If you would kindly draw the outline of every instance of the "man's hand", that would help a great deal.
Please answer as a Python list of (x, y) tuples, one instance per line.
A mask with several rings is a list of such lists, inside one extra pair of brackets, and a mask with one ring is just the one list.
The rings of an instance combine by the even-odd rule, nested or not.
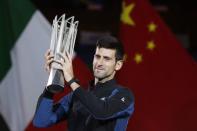
[(48, 49), (45, 54), (45, 70), (49, 73), (50, 73), (51, 65), (52, 61), (53, 63), (54, 57), (54, 56), (51, 50), (49, 49)]
[[(72, 58), (70, 54), (66, 53), (67, 54), (57, 54), (60, 56), (61, 60), (56, 60), (54, 58), (52, 62), (58, 63), (56, 64), (52, 64), (53, 68), (59, 69), (62, 70), (64, 75), (65, 81), (67, 81), (67, 82), (71, 80), (74, 76), (72, 62)], [(50, 62), (49, 60), (48, 62)]]
[[(58, 65), (56, 64), (52, 65), (53, 67), (59, 69), (63, 71), (65, 80), (67, 82), (71, 80), (73, 78), (74, 78), (73, 68), (72, 63), (72, 56), (70, 54), (66, 53), (67, 54), (57, 54), (60, 56), (61, 60), (54, 60), (54, 62), (58, 63)], [(80, 87), (80, 86), (79, 84), (74, 82), (74, 84), (73, 82), (70, 86), (73, 91)], [(54, 66), (57, 65), (57, 67)]]
[[(67, 82), (71, 80), (74, 76), (72, 64), (72, 59), (71, 55), (67, 53), (65, 54), (57, 54), (60, 56), (61, 60), (54, 60), (54, 53), (53, 55), (52, 51), (48, 50), (47, 51), (45, 54), (45, 68), (48, 73), (50, 73), (50, 71), (51, 67), (62, 70), (63, 72), (65, 81), (67, 81)], [(80, 85), (76, 83), (73, 83), (70, 85), (73, 91), (79, 87)]]

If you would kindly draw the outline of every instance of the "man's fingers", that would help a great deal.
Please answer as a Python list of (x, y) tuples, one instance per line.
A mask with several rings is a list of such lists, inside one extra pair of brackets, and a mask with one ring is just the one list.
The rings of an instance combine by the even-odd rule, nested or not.
[(53, 60), (52, 67), (56, 69), (59, 69), (63, 71), (64, 65), (63, 67), (64, 63), (64, 62), (60, 60)]
[(48, 59), (50, 59), (55, 56), (51, 53), (47, 56), (45, 57)]
[(53, 53), (50, 49), (46, 51), (48, 52), (45, 53), (45, 59), (47, 60), (51, 58), (52, 57), (54, 57)]
[(46, 61), (45, 66), (45, 70), (49, 72), (51, 65), (51, 64), (53, 61), (53, 59), (49, 59), (51, 60)]
[(55, 60), (52, 58), (48, 60), (47, 60), (46, 64), (47, 62), (47, 66), (51, 66), (49, 65)]
[(59, 56), (61, 60), (65, 62), (66, 61), (66, 57), (61, 53), (56, 54)]
[(54, 62), (61, 65), (62, 67), (64, 64), (65, 63), (61, 60), (54, 60), (51, 62)]
[(67, 52), (66, 51), (66, 55), (69, 61), (72, 62), (72, 56)]
[(62, 60), (66, 63), (71, 62), (68, 55), (67, 54), (59, 53), (57, 54), (59, 55), (61, 59), (64, 59)]
[(45, 58), (50, 54), (51, 50), (49, 49), (48, 49), (45, 54)]
[(48, 61), (54, 59), (54, 56), (53, 55), (49, 55), (48, 57), (47, 55), (46, 61)]

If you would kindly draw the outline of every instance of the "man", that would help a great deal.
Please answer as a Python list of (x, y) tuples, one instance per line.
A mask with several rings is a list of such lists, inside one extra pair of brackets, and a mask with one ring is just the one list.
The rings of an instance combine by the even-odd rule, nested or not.
[(46, 67), (48, 71), (50, 68), (50, 64), (53, 62), (59, 63), (60, 66), (57, 68), (63, 71), (64, 76), (65, 80), (72, 90), (72, 92), (62, 98), (57, 104), (53, 105), (53, 94), (45, 89), (39, 100), (33, 123), (36, 127), (47, 127), (52, 125), (60, 121), (64, 118), (66, 118), (68, 122), (68, 130), (71, 131), (126, 131), (128, 121), (130, 117), (134, 110), (134, 96), (128, 89), (121, 86), (117, 84), (114, 78), (116, 72), (122, 68), (123, 62), (124, 53), (122, 45), (117, 39), (111, 36), (106, 36), (97, 41), (96, 47), (96, 51), (94, 56), (93, 65), (93, 71), (95, 79), (90, 85), (88, 91), (84, 90), (79, 83), (75, 78), (73, 73), (72, 62), (72, 57), (68, 54), (62, 56), (63, 60), (59, 61), (52, 59), (54, 58), (53, 54), (49, 51), (47, 52), (45, 57), (46, 61)]

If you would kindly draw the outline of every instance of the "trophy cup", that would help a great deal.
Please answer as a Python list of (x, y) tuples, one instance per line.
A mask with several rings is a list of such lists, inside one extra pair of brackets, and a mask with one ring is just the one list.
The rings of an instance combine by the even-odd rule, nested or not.
[[(58, 54), (65, 54), (66, 52), (73, 56), (75, 41), (77, 33), (78, 21), (74, 21), (74, 16), (71, 17), (67, 19), (65, 19), (65, 14), (63, 14), (58, 20), (56, 15), (53, 21), (51, 39), (50, 50), (53, 52), (55, 61), (56, 60), (62, 60), (61, 56)], [(64, 89), (64, 85), (65, 85), (63, 72), (60, 70), (53, 67), (61, 66), (59, 64), (54, 62), (54, 63), (51, 64), (51, 67), (49, 76), (46, 88), (47, 88), (47, 90), (53, 93), (57, 93), (63, 91)]]

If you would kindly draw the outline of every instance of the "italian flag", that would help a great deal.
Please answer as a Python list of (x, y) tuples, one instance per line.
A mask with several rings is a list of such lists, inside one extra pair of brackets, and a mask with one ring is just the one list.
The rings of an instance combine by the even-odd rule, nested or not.
[[(40, 11), (36, 10), (30, 1), (26, 0), (1, 0), (0, 7), (1, 20), (0, 23), (0, 83), (0, 113), (8, 127), (10, 131), (20, 131), (27, 130), (28, 125), (30, 125), (35, 111), (38, 98), (43, 91), (46, 84), (48, 78), (48, 74), (44, 70), (44, 54), (49, 47), (50, 43), (51, 33), (51, 26), (49, 22), (43, 16)], [(83, 65), (76, 69), (77, 75), (79, 71), (81, 71), (84, 79), (91, 76), (84, 72), (89, 72), (85, 65), (79, 59), (75, 59), (75, 63)], [(84, 74), (87, 74), (87, 77), (84, 77)]]

